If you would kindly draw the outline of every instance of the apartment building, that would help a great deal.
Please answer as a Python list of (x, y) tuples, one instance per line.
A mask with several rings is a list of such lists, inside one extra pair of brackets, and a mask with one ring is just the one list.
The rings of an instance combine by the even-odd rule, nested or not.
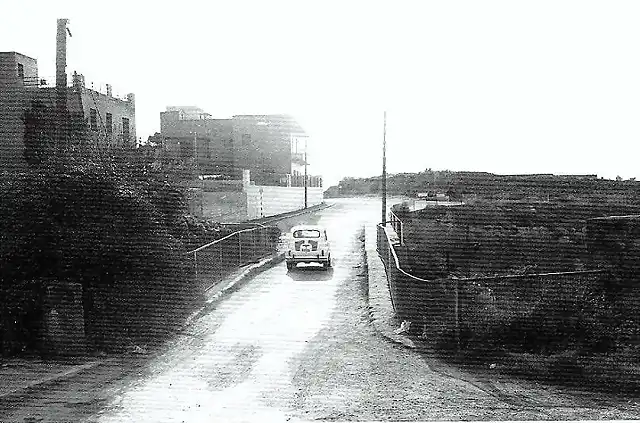
[[(286, 115), (237, 115), (229, 119), (214, 119), (202, 109), (192, 106), (184, 107), (167, 107), (166, 111), (160, 113), (161, 127), (161, 137), (166, 154), (185, 160), (192, 160), (201, 175), (222, 175), (235, 179), (241, 179), (243, 170), (250, 170), (253, 182), (258, 185), (304, 186), (305, 154), (309, 136), (293, 117)], [(313, 176), (308, 179), (309, 186), (321, 186), (321, 178)]]

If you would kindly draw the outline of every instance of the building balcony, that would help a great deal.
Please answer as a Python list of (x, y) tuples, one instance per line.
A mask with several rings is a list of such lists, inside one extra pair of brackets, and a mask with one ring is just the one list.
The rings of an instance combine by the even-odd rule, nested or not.
[(24, 77), (23, 80), (23, 85), (26, 87), (33, 88), (37, 88), (41, 86), (47, 86), (47, 80), (43, 78), (33, 77)]
[(305, 154), (303, 153), (293, 153), (292, 151), (291, 156), (291, 160), (292, 162), (297, 164), (304, 165), (305, 163)]

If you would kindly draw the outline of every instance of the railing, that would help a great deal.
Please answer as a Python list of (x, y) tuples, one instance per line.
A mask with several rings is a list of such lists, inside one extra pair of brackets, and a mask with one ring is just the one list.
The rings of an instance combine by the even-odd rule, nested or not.
[(36, 77), (24, 77), (23, 80), (23, 85), (26, 87), (34, 87), (36, 88), (40, 86), (46, 86), (46, 81), (47, 80)]
[(404, 245), (404, 238), (403, 223), (397, 215), (392, 211), (391, 210), (390, 215), (391, 220), (390, 221), (391, 225), (400, 239), (400, 245)]
[(394, 224), (390, 221), (377, 225), (377, 249), (386, 270), (392, 304), (397, 315), (404, 319), (416, 321), (424, 316), (425, 312), (434, 311), (432, 305), (444, 297), (444, 291), (437, 280), (427, 280), (412, 275), (403, 270), (396, 252), (394, 242), (388, 235), (386, 229), (386, 223)]
[(221, 238), (186, 253), (193, 262), (193, 269), (197, 283), (205, 290), (214, 285), (227, 272), (250, 263), (256, 262), (260, 259), (276, 252), (280, 233), (280, 229), (274, 226), (261, 226), (239, 230)]
[(303, 153), (291, 153), (291, 160), (298, 163), (303, 164), (305, 163), (305, 154)]
[[(292, 174), (291, 177), (291, 187), (304, 187), (304, 174)], [(307, 187), (322, 187), (322, 177), (309, 175), (307, 177)], [(286, 181), (286, 178), (283, 179)]]

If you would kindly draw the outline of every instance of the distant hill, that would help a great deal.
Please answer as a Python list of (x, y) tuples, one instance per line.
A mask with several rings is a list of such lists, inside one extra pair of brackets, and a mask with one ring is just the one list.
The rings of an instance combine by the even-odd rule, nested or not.
[[(564, 175), (542, 174), (500, 175), (484, 172), (472, 172), (434, 171), (430, 169), (423, 172), (391, 174), (387, 178), (387, 195), (403, 195), (414, 196), (419, 193), (446, 194), (453, 199), (476, 199), (545, 201), (560, 200), (581, 200), (609, 202), (613, 201), (628, 204), (640, 204), (640, 183), (633, 180), (628, 181), (603, 179), (595, 175)], [(336, 186), (332, 186), (325, 191), (325, 198), (340, 197), (379, 195), (381, 190), (381, 176), (363, 178), (345, 178)]]

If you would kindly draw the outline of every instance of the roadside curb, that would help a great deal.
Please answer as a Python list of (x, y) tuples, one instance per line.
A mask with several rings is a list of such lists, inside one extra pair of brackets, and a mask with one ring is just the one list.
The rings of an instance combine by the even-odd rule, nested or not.
[(65, 371), (42, 378), (6, 392), (0, 394), (0, 400), (5, 400), (9, 398), (22, 396), (37, 388), (40, 389), (63, 381), (71, 378), (79, 373), (99, 366), (109, 361), (109, 359), (104, 360), (98, 360), (83, 364), (77, 365)]
[(411, 349), (416, 349), (417, 345), (408, 337), (395, 332), (400, 325), (392, 305), (390, 294), (388, 288), (386, 270), (376, 250), (375, 239), (375, 227), (372, 229), (368, 227), (365, 231), (365, 247), (364, 252), (367, 269), (368, 289), (368, 307), (370, 320), (376, 331), (388, 340), (395, 343)]
[(207, 299), (204, 305), (190, 316), (182, 326), (182, 330), (186, 329), (190, 325), (201, 317), (210, 312), (215, 308), (217, 302), (225, 296), (235, 291), (245, 282), (250, 278), (260, 272), (276, 265), (284, 260), (285, 253), (277, 253), (261, 260), (261, 261), (247, 266), (242, 272), (231, 279), (227, 282), (225, 281), (220, 284), (226, 284), (222, 289)]

